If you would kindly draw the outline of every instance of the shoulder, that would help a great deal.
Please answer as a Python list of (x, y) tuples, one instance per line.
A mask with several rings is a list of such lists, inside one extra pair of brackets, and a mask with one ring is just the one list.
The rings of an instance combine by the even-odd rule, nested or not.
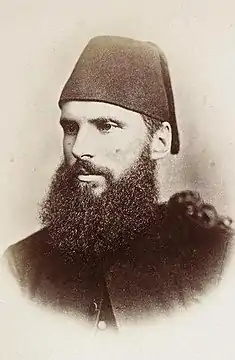
[(39, 253), (46, 251), (47, 247), (47, 240), (49, 236), (47, 228), (44, 228), (32, 234), (9, 246), (6, 250), (3, 255), (3, 257), (10, 260), (13, 259), (16, 261), (18, 259), (25, 258), (28, 256), (33, 256)]
[(176, 280), (184, 295), (184, 297), (189, 298), (193, 295), (203, 293), (208, 287), (218, 283), (222, 279), (227, 262), (231, 252), (230, 250), (234, 241), (234, 224), (230, 217), (219, 214), (214, 206), (204, 201), (198, 193), (191, 191), (182, 191), (173, 195), (164, 205), (161, 229), (161, 237), (164, 243), (164, 256), (167, 267)]
[(15, 277), (18, 282), (22, 285), (26, 277), (29, 278), (32, 272), (37, 266), (41, 259), (47, 255), (50, 251), (50, 247), (47, 241), (49, 237), (48, 231), (45, 227), (27, 237), (8, 247), (5, 251), (2, 258), (2, 263), (5, 268)]
[[(216, 236), (217, 235), (224, 239), (231, 240), (234, 235), (234, 223), (231, 217), (219, 214), (214, 206), (204, 201), (199, 193), (187, 190), (176, 193), (164, 204), (164, 221), (168, 226), (169, 232), (175, 231), (176, 229), (183, 234), (187, 235), (188, 234), (193, 235), (194, 233), (207, 236), (209, 240), (210, 235)], [(184, 232), (187, 230), (187, 234)]]
[(181, 219), (187, 220), (190, 222), (194, 222), (196, 225), (206, 229), (212, 229), (216, 227), (221, 230), (224, 230), (230, 233), (234, 233), (233, 220), (229, 216), (225, 216), (218, 214), (215, 207), (211, 204), (208, 203), (203, 200), (199, 193), (187, 190), (173, 194), (167, 203), (168, 213), (172, 220), (172, 216), (178, 220)]

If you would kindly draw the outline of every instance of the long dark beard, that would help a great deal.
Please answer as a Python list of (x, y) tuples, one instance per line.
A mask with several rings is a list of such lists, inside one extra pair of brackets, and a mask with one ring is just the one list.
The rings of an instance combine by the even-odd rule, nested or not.
[(104, 259), (108, 254), (114, 255), (121, 254), (123, 250), (126, 251), (137, 235), (144, 231), (152, 221), (156, 210), (156, 201), (158, 198), (158, 189), (155, 178), (155, 165), (150, 160), (146, 150), (136, 163), (125, 175), (121, 180), (110, 183), (102, 195), (96, 197), (89, 186), (85, 187), (79, 183), (77, 178), (80, 166), (76, 164), (70, 168), (63, 163), (58, 168), (52, 180), (48, 195), (41, 205), (40, 218), (42, 225), (48, 227), (49, 232), (52, 240), (51, 244), (65, 254), (68, 259), (74, 259), (78, 255), (86, 261), (90, 261), (93, 259)]

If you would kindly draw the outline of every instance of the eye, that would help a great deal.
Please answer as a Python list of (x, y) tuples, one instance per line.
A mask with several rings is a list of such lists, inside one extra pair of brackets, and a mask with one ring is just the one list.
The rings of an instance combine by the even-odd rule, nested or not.
[(99, 119), (99, 120), (96, 124), (97, 129), (101, 132), (106, 133), (110, 133), (113, 129), (118, 127), (118, 124), (115, 123), (111, 121), (104, 119)]
[(79, 130), (79, 126), (76, 122), (72, 121), (61, 120), (61, 125), (63, 129), (65, 135), (77, 135), (77, 134)]

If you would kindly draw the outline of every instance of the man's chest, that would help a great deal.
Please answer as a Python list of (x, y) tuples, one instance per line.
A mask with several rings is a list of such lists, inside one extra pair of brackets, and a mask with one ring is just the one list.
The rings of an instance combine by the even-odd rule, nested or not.
[[(45, 274), (42, 274), (35, 278), (35, 282), (33, 298), (38, 301), (59, 311), (66, 313), (75, 313), (93, 326), (104, 328), (118, 328), (135, 323), (141, 323), (158, 315), (164, 306), (166, 301), (173, 303), (181, 303), (179, 284), (173, 280), (171, 272), (159, 275), (151, 265), (142, 264), (131, 261), (115, 262), (104, 274), (98, 270), (88, 271), (73, 271), (72, 277), (66, 272), (66, 267), (61, 275), (55, 275), (53, 268)], [(164, 280), (168, 278), (167, 282)]]

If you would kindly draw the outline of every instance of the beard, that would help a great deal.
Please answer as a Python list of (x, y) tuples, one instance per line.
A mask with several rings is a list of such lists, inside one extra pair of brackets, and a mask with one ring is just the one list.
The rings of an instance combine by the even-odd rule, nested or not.
[[(54, 175), (46, 198), (42, 201), (39, 217), (43, 226), (47, 227), (50, 235), (49, 241), (51, 245), (65, 255), (67, 261), (75, 260), (78, 256), (86, 262), (109, 259), (125, 253), (131, 246), (137, 236), (143, 234), (156, 217), (157, 203), (159, 192), (155, 177), (155, 164), (150, 160), (149, 149), (145, 149), (133, 166), (118, 180), (114, 180), (109, 170), (105, 168), (96, 168), (88, 162), (79, 160), (72, 166), (68, 166), (64, 162), (59, 166)], [(90, 185), (81, 184), (78, 179), (81, 168), (86, 168), (106, 178), (107, 187), (100, 196), (95, 195)]]

